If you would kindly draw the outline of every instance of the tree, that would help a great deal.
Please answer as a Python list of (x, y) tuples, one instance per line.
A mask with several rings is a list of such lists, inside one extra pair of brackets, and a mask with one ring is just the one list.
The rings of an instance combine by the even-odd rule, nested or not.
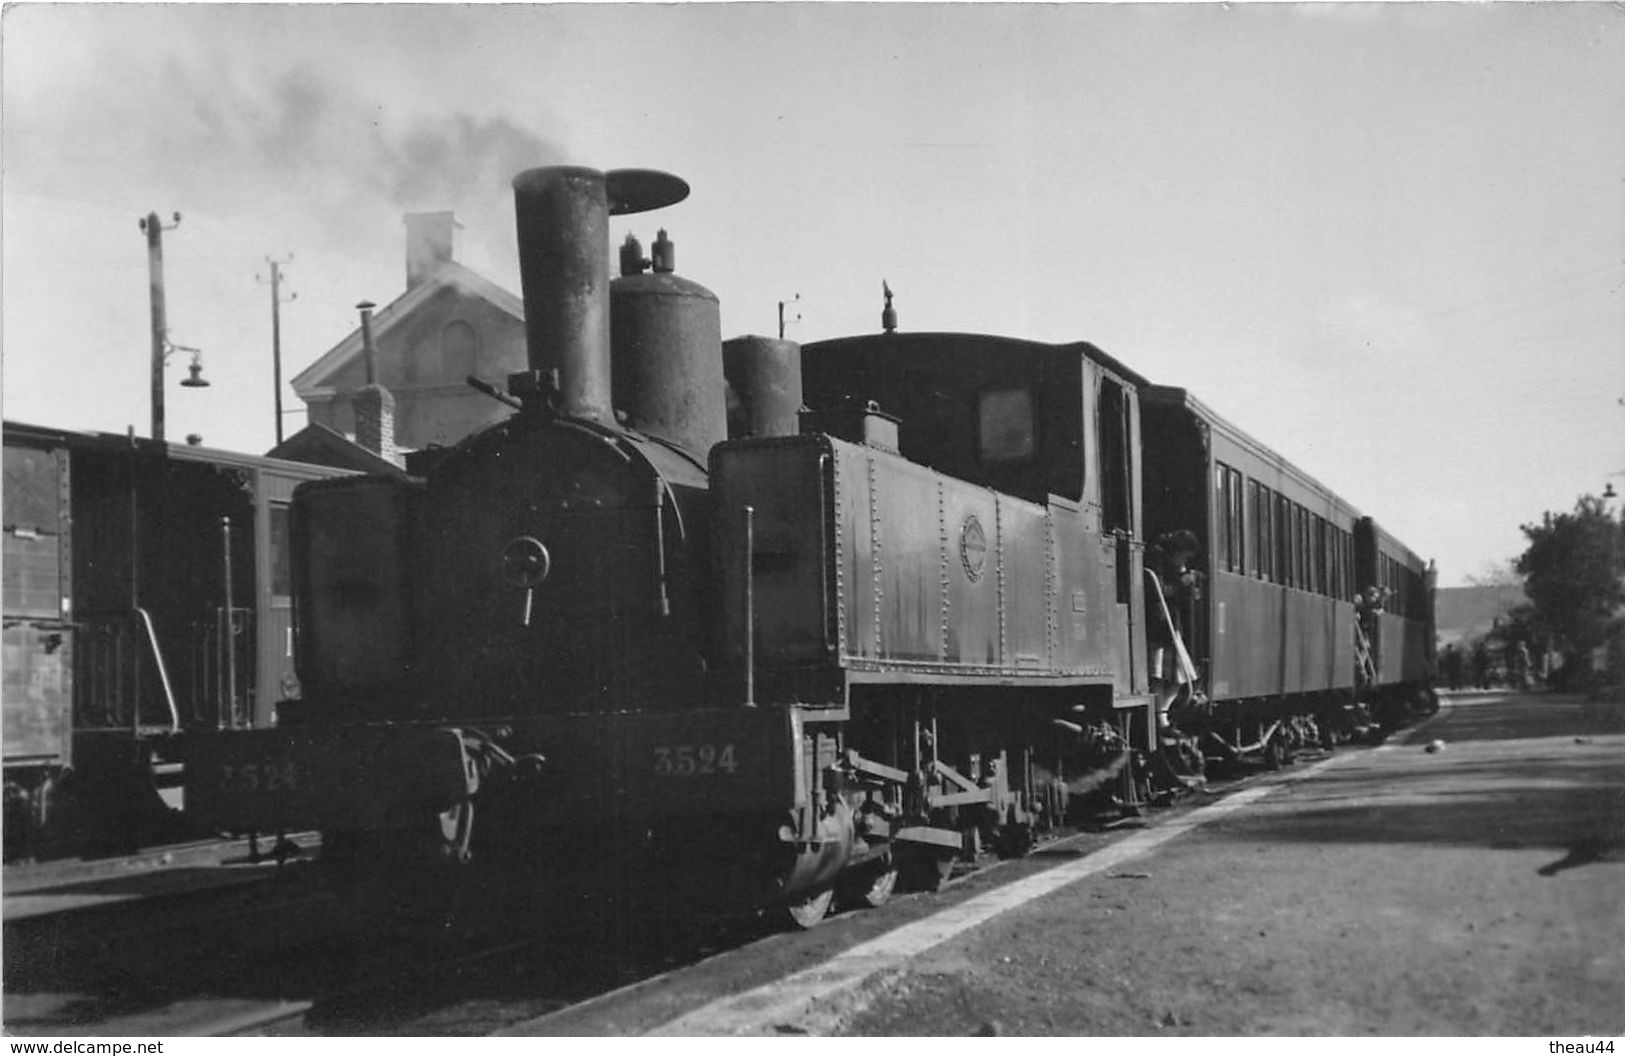
[(1472, 587), (1508, 587), (1521, 585), (1522, 580), (1517, 571), (1515, 559), (1485, 561), (1477, 574), (1467, 574), (1464, 578), (1466, 585)]
[(1625, 567), (1625, 516), (1618, 518), (1608, 512), (1604, 500), (1587, 494), (1578, 500), (1573, 513), (1544, 513), (1541, 523), (1521, 526), (1529, 545), (1516, 564), (1532, 608), (1528, 621), (1552, 632), (1565, 656), (1565, 670), (1572, 673), (1590, 670), (1591, 652), (1625, 633)]

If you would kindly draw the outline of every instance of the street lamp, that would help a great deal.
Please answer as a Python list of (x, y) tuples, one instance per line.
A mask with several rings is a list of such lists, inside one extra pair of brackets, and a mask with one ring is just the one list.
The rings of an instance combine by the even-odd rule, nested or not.
[(199, 349), (183, 346), (171, 346), (169, 352), (182, 351), (191, 353), (192, 360), (188, 367), (189, 375), (179, 383), (182, 387), (193, 388), (210, 387), (210, 382), (201, 376), (201, 353)]

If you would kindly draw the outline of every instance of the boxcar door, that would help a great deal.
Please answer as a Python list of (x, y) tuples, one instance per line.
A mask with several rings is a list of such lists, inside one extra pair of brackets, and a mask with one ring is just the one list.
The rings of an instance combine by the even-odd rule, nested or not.
[(72, 632), (70, 602), (70, 540), (67, 515), (68, 459), (66, 450), (8, 445), (4, 449), (4, 712), (3, 739), (5, 764), (66, 765), (71, 761)]

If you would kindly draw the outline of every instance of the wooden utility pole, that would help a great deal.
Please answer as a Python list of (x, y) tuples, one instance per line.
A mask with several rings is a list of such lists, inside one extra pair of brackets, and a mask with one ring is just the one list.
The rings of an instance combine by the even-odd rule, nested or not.
[[(271, 290), (273, 365), (275, 404), (275, 433), (278, 446), (284, 441), (280, 345), (280, 305), (284, 300), (280, 294), (280, 287), (283, 277), (281, 270), (283, 264), (291, 261), (294, 256), (290, 253), (288, 261), (279, 262), (267, 256), (266, 260), (270, 268), (270, 279), (266, 280), (256, 276), (257, 281), (268, 282)], [(296, 292), (286, 297), (287, 301), (297, 300)]]
[(155, 211), (140, 220), (140, 227), (145, 233), (148, 247), (151, 318), (151, 434), (153, 439), (163, 442), (165, 421), (164, 406), (164, 370), (168, 347), (162, 252), (162, 232), (178, 226), (182, 216), (177, 212), (173, 214), (173, 223), (166, 228), (161, 223)]

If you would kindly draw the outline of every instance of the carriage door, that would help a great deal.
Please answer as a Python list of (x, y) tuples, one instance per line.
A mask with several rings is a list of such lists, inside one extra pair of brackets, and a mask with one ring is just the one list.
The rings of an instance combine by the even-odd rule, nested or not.
[(258, 512), (259, 536), (267, 544), (256, 548), (258, 561), (256, 638), (257, 663), (253, 725), (260, 728), (274, 723), (277, 702), (300, 695), (294, 668), (293, 646), (290, 511), (291, 488), (295, 482), (271, 479), (267, 473), (261, 477), (271, 501), (263, 502)]
[(1137, 519), (1131, 402), (1123, 386), (1109, 377), (1101, 377), (1096, 419), (1098, 435), (1097, 442), (1101, 466), (1102, 531), (1115, 553), (1115, 583), (1110, 587), (1116, 596), (1112, 634), (1115, 669), (1126, 676), (1117, 688), (1126, 693), (1138, 693), (1144, 681), (1143, 665), (1135, 647), (1141, 614), (1134, 598), (1141, 596), (1138, 586), (1142, 556), (1136, 541)]

